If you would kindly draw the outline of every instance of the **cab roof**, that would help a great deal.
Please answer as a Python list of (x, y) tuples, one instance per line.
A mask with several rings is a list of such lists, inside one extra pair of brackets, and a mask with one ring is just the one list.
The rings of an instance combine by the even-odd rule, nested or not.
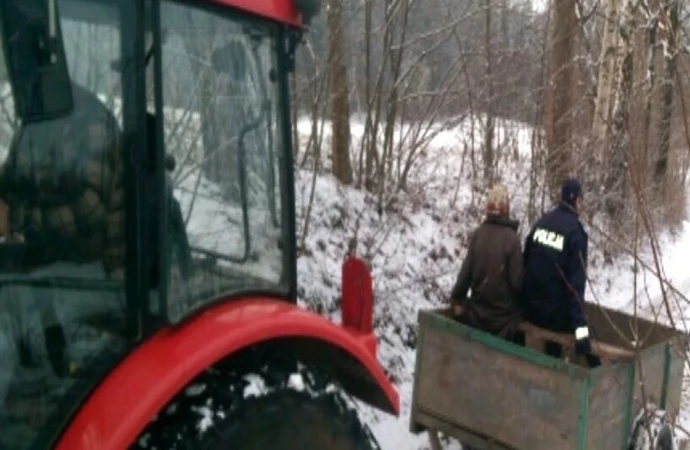
[[(302, 15), (296, 5), (296, 0), (189, 0), (187, 4), (210, 5), (234, 9), (288, 25), (300, 28), (304, 26)], [(109, 11), (92, 7), (92, 3), (103, 4), (112, 4), (114, 0), (65, 0), (60, 4), (61, 15), (72, 18), (87, 17), (89, 21), (106, 24), (112, 22), (112, 16), (108, 15)], [(124, 3), (132, 0), (118, 0), (113, 3)]]
[(270, 19), (290, 25), (300, 27), (302, 26), (302, 18), (293, 0), (196, 0), (203, 3), (208, 3), (236, 8)]

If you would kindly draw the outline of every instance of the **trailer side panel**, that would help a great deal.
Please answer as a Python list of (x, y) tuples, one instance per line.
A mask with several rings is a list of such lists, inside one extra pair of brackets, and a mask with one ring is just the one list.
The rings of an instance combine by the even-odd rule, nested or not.
[(635, 375), (633, 363), (620, 363), (601, 367), (591, 375), (590, 380), (588, 425), (587, 442), (586, 449), (624, 449), (630, 431), (629, 426), (632, 413), (630, 401), (630, 396), (634, 388), (633, 383)]
[(509, 448), (524, 449), (542, 448), (570, 450), (582, 447), (586, 432), (587, 397), (585, 388), (586, 371), (532, 350), (521, 347), (462, 325), (435, 312), (422, 311), (420, 315), (420, 340), (418, 344), (419, 371), (416, 375), (417, 384), (413, 398), (413, 410), (420, 416), (432, 417), (451, 426), (497, 442)]

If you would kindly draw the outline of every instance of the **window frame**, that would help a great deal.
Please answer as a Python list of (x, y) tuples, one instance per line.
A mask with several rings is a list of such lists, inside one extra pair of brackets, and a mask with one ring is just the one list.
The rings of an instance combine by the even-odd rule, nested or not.
[[(226, 20), (244, 21), (251, 20), (263, 22), (275, 28), (272, 45), (276, 46), (273, 55), (276, 65), (276, 90), (274, 111), (280, 123), (274, 125), (276, 129), (273, 151), (280, 165), (274, 181), (280, 186), (280, 197), (279, 201), (283, 266), (281, 281), (275, 285), (278, 289), (251, 288), (239, 291), (214, 292), (205, 298), (199, 298), (191, 308), (186, 309), (178, 316), (171, 316), (168, 293), (172, 266), (167, 249), (170, 244), (171, 234), (168, 227), (169, 218), (168, 203), (164, 202), (163, 214), (159, 216), (158, 228), (161, 269), (160, 303), (165, 322), (174, 326), (181, 326), (205, 311), (225, 302), (256, 296), (275, 298), (296, 304), (297, 283), (296, 220), (295, 192), (293, 166), (294, 167), (288, 74), (293, 72), (290, 39), (297, 30), (296, 28), (252, 13), (238, 8), (188, 0), (150, 0), (154, 2), (153, 15), (154, 51), (154, 98), (155, 114), (161, 118), (164, 111), (162, 52), (161, 9), (164, 3), (206, 12)], [(164, 122), (159, 120), (156, 124), (156, 167), (163, 167), (165, 156), (165, 141)], [(155, 194), (163, 198), (166, 183), (164, 170), (159, 170)]]

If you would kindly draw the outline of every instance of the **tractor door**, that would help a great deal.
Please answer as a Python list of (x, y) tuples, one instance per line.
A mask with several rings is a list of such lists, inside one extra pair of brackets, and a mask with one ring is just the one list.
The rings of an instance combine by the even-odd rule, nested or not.
[[(143, 48), (134, 37), (138, 16), (130, 2), (63, 0), (4, 0), (0, 5), (2, 57), (0, 61), (0, 431), (0, 450), (16, 450), (49, 448), (73, 412), (105, 374), (126, 353), (140, 331), (140, 309), (132, 293), (139, 290), (137, 268), (127, 252), (139, 239), (131, 232), (138, 209), (136, 191), (142, 184), (134, 175), (139, 165), (141, 126), (144, 108), (144, 76), (136, 71), (138, 61), (143, 61)], [(129, 62), (120, 71), (112, 69), (115, 61)]]
[[(286, 38), (284, 25), (228, 8), (216, 8), (192, 3), (164, 0), (160, 3), (159, 20), (161, 41), (160, 52), (155, 54), (159, 101), (155, 116), (162, 118), (162, 140), (166, 156), (175, 158), (176, 166), (169, 179), (174, 198), (169, 221), (181, 224), (181, 231), (172, 225), (167, 243), (172, 261), (167, 287), (168, 317), (174, 322), (215, 302), (255, 294), (264, 294), (294, 300), (295, 277), (293, 185), (287, 102)], [(191, 268), (186, 270), (185, 257), (186, 245), (190, 252)], [(178, 235), (185, 245), (179, 245)]]

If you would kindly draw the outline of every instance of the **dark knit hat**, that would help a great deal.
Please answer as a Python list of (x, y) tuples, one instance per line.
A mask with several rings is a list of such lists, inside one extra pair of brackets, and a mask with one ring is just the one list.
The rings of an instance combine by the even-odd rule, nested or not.
[(572, 178), (565, 181), (562, 186), (561, 191), (561, 201), (573, 207), (577, 198), (581, 197), (582, 193), (581, 185), (578, 180)]

